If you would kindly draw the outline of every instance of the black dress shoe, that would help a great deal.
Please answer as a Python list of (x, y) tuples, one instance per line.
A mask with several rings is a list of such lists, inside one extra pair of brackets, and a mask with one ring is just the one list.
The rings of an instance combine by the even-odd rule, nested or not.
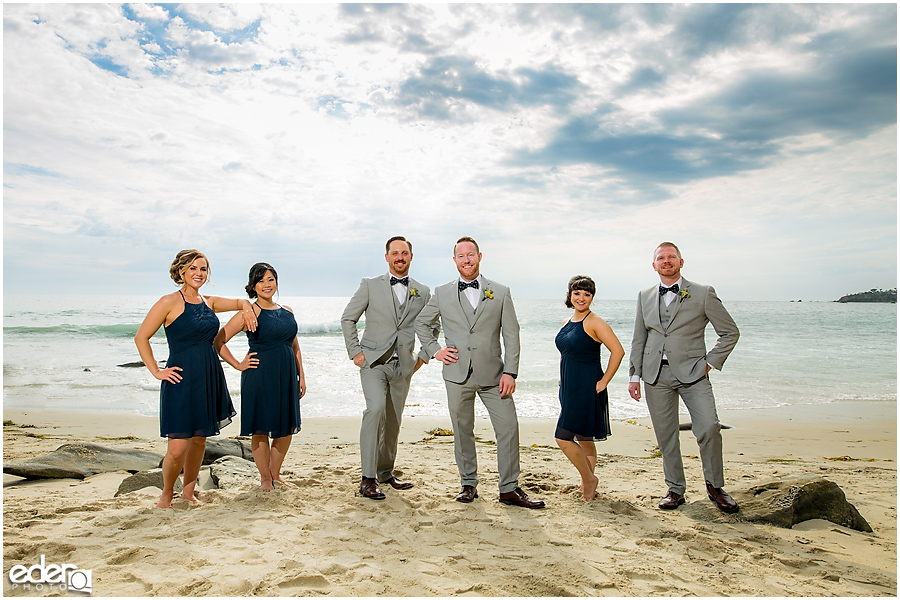
[(456, 501), (466, 503), (471, 503), (475, 498), (479, 498), (477, 492), (474, 486), (468, 485), (463, 485), (460, 493), (456, 496)]
[(397, 480), (394, 476), (380, 483), (384, 484), (388, 484), (395, 489), (400, 490), (404, 490), (412, 488), (413, 484), (410, 482), (405, 482)]
[(499, 499), (502, 504), (519, 506), (532, 509), (541, 508), (545, 506), (544, 502), (540, 500), (532, 500), (517, 486), (513, 491), (500, 494)]
[(685, 503), (684, 495), (669, 491), (663, 499), (659, 502), (658, 507), (664, 510), (672, 510)]
[(361, 495), (367, 498), (379, 500), (385, 498), (385, 496), (378, 485), (377, 481), (373, 478), (367, 478), (363, 477), (359, 490)]
[(717, 488), (707, 481), (706, 486), (708, 496), (717, 506), (720, 510), (726, 513), (735, 513), (739, 511), (739, 507), (735, 500), (721, 488)]

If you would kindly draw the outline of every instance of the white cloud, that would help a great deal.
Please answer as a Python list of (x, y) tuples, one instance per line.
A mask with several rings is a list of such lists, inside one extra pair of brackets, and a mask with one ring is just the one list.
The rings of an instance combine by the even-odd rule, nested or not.
[(135, 3), (128, 5), (138, 19), (145, 21), (151, 21), (162, 22), (169, 19), (169, 13), (162, 6), (143, 3)]
[[(80, 287), (74, 271), (97, 274), (99, 251), (133, 265), (127, 285), (142, 286), (143, 270), (184, 246), (204, 248), (221, 274), (246, 271), (246, 263), (274, 254), (303, 276), (324, 281), (331, 294), (350, 293), (384, 239), (400, 231), (415, 241), (417, 266), (430, 284), (451, 278), (447, 247), (460, 235), (472, 234), (485, 246), (486, 272), (513, 285), (519, 296), (550, 296), (577, 270), (603, 280), (603, 297), (629, 298), (651, 278), (647, 257), (660, 238), (681, 242), (692, 274), (742, 299), (810, 298), (798, 291), (814, 287), (825, 300), (855, 289), (896, 286), (896, 122), (877, 115), (889, 98), (874, 80), (862, 79), (872, 111), (840, 96), (840, 60), (859, 55), (862, 66), (881, 74), (885, 59), (876, 50), (897, 41), (882, 29), (885, 6), (755, 6), (737, 19), (727, 5), (674, 6), (554, 5), (236, 5), (224, 6), (78, 5), (4, 6), (4, 223), (6, 278), (56, 276), (65, 267), (67, 286)], [(40, 243), (41, 267), (23, 272), (20, 258)], [(716, 19), (732, 19), (734, 42), (715, 30)], [(849, 125), (862, 111), (874, 116), (869, 124)], [(807, 103), (785, 107), (772, 97)], [(737, 139), (754, 131), (760, 140)], [(747, 99), (758, 88), (759, 102)]]
[(183, 4), (178, 6), (185, 14), (214, 28), (218, 31), (232, 31), (246, 28), (264, 16), (261, 5), (242, 3), (233, 3), (231, 4)]

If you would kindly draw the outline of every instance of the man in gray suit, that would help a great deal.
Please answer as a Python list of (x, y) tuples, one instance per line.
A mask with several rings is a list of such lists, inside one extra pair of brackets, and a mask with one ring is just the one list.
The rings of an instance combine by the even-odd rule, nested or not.
[[(517, 416), (512, 395), (515, 390), (520, 348), (518, 323), (509, 288), (480, 275), (481, 254), (476, 241), (470, 237), (463, 237), (455, 244), (453, 260), (461, 277), (438, 287), (416, 321), (416, 332), (427, 355), (441, 361), (454, 435), (456, 460), (463, 488), (455, 500), (467, 503), (478, 497), (476, 487), (478, 482), (475, 434), (474, 400), (477, 393), (487, 409), (495, 432), (499, 474), (500, 499), (501, 503), (533, 508), (543, 508), (543, 501), (530, 499), (518, 486), (519, 466), (519, 441)], [(437, 338), (442, 324), (445, 344), (441, 346)], [(505, 355), (501, 358), (501, 335)]]
[[(640, 379), (644, 380), (648, 407), (663, 462), (668, 492), (659, 504), (660, 509), (674, 509), (683, 504), (686, 485), (679, 440), (678, 399), (680, 395), (691, 416), (692, 430), (698, 442), (708, 497), (724, 512), (733, 513), (738, 511), (738, 505), (724, 490), (722, 440), (714, 397), (708, 374), (712, 368), (721, 369), (739, 339), (739, 330), (712, 287), (684, 280), (680, 273), (684, 262), (677, 247), (668, 241), (656, 247), (652, 265), (662, 283), (639, 293), (631, 351), (629, 393), (636, 402), (641, 398)], [(707, 352), (704, 337), (707, 323), (711, 323), (719, 337), (713, 349)]]
[[(385, 259), (389, 266), (389, 273), (363, 280), (343, 312), (341, 324), (348, 354), (359, 369), (366, 406), (362, 419), (360, 438), (362, 473), (360, 492), (364, 497), (375, 499), (386, 498), (377, 482), (385, 483), (396, 489), (410, 489), (414, 484), (397, 480), (393, 472), (403, 411), (413, 373), (430, 359), (423, 351), (414, 356), (415, 334), (415, 320), (430, 298), (429, 288), (408, 276), (413, 255), (411, 243), (401, 236), (394, 236), (386, 244)], [(357, 323), (364, 312), (366, 316), (362, 340), (358, 338)]]

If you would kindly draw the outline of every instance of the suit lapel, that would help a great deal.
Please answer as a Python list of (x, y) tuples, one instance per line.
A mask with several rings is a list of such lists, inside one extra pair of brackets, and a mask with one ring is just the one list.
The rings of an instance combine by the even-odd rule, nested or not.
[(409, 312), (411, 305), (415, 299), (415, 297), (411, 295), (410, 291), (413, 287), (418, 288), (419, 286), (418, 282), (417, 282), (411, 278), (409, 280), (409, 285), (407, 288), (407, 292), (406, 301), (401, 307), (401, 312), (399, 322), (401, 325), (406, 318)]
[(398, 312), (395, 307), (395, 303), (396, 297), (390, 284), (390, 274), (385, 274), (382, 278), (383, 283), (382, 287), (385, 294), (385, 298), (392, 310), (391, 311), (397, 321), (396, 324), (399, 325), (400, 321), (398, 316)]
[[(683, 299), (679, 294), (673, 302), (675, 305), (672, 311), (672, 317), (669, 323), (670, 328), (676, 317), (682, 303)], [(683, 291), (687, 291), (690, 285), (688, 281), (682, 278)]]
[(491, 282), (482, 276), (482, 285), (480, 289), (480, 298), (477, 303), (474, 315), (473, 325), (476, 323), (483, 312), (488, 301), (486, 300), (484, 295), (487, 290), (491, 288)]
[(646, 291), (647, 296), (644, 298), (645, 314), (649, 313), (652, 317), (649, 324), (658, 328), (662, 329), (659, 300), (658, 287), (656, 287)]

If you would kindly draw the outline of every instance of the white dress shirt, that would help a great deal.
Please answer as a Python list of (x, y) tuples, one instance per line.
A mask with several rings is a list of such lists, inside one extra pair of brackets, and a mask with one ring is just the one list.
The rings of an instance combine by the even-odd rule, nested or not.
[[(409, 291), (408, 286), (404, 286), (402, 283), (398, 282), (391, 286), (393, 291), (397, 297), (400, 304), (402, 305), (406, 300), (408, 296)], [(393, 274), (389, 272), (389, 277), (394, 276)]]
[[(666, 306), (668, 306), (679, 296), (674, 292), (670, 291), (665, 294), (664, 299)], [(679, 291), (683, 289), (683, 278), (679, 278), (675, 285), (678, 285)], [(660, 285), (664, 285), (661, 282)], [(670, 286), (664, 286), (667, 287), (672, 287)]]
[[(466, 288), (463, 293), (471, 305), (473, 309), (477, 309), (479, 302), (483, 295), (483, 277), (479, 274), (475, 281), (478, 281), (479, 285), (479, 289), (475, 289), (471, 287)], [(462, 277), (460, 277), (459, 281), (467, 283)]]

